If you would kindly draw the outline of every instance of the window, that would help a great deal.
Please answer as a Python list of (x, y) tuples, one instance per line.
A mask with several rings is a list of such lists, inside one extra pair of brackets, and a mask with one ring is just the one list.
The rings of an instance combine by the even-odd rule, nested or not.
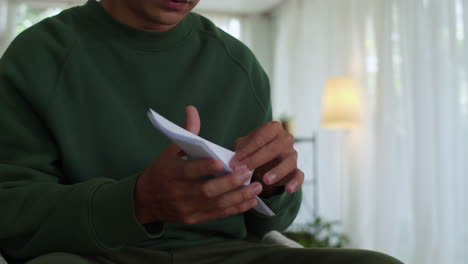
[(36, 6), (24, 3), (23, 3), (18, 6), (16, 13), (16, 24), (14, 28), (14, 35), (17, 35), (26, 29), (46, 18), (53, 16), (61, 12), (64, 9), (60, 7), (46, 7)]

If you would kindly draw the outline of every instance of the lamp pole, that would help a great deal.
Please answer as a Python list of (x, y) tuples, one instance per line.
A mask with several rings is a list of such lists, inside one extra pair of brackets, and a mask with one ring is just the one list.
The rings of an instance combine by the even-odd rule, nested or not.
[(318, 177), (317, 152), (317, 138), (318, 136), (316, 131), (314, 131), (311, 138), (296, 138), (295, 142), (299, 143), (304, 142), (311, 142), (312, 148), (312, 177), (313, 199), (313, 216), (316, 220), (319, 216), (319, 196), (318, 192), (319, 184)]

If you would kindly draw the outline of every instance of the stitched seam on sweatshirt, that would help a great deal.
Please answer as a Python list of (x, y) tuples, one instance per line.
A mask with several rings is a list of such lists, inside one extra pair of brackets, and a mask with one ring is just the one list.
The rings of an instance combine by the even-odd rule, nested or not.
[(214, 38), (216, 41), (220, 43), (224, 50), (235, 64), (246, 74), (249, 82), (249, 90), (252, 94), (257, 102), (257, 103), (261, 110), (267, 112), (268, 108), (264, 105), (260, 98), (255, 91), (254, 87), (253, 86), (253, 82), (250, 74), (243, 64), (232, 55), (230, 51), (222, 40), (217, 37), (217, 36), (210, 32), (202, 30), (198, 30), (203, 33), (204, 33), (210, 37)]
[(58, 84), (64, 73), (66, 64), (67, 64), (75, 47), (78, 45), (79, 41), (80, 40), (76, 39), (66, 54), (64, 60), (65, 61), (61, 64), (59, 73), (55, 81), (52, 91), (47, 100), (47, 103), (45, 111), (45, 115), (47, 115), (52, 107), (52, 106), (55, 101), (56, 96), (57, 98), (58, 88)]

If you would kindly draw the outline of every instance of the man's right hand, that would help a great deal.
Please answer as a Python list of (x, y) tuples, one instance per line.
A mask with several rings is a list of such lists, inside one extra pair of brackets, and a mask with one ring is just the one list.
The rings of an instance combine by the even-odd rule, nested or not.
[[(245, 166), (228, 175), (207, 180), (200, 180), (201, 177), (218, 173), (223, 170), (221, 163), (216, 160), (182, 160), (182, 150), (174, 144), (168, 147), (156, 160), (152, 162), (138, 178), (135, 188), (135, 207), (137, 219), (143, 224), (154, 222), (174, 222), (188, 224), (193, 224), (225, 217), (246, 212), (257, 205), (256, 196), (261, 193), (262, 187), (260, 183), (256, 182), (242, 188), (243, 183), (251, 178), (252, 174)], [(196, 107), (190, 106), (186, 108), (186, 130), (198, 135), (200, 128), (200, 120)]]

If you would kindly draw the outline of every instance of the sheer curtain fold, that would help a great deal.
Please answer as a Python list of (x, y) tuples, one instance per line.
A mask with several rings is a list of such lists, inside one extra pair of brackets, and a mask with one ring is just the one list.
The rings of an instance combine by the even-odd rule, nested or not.
[(11, 35), (11, 27), (13, 19), (11, 13), (13, 9), (11, 1), (7, 0), (0, 0), (0, 57), (6, 49), (10, 41)]
[(3, 35), (6, 29), (7, 19), (7, 0), (0, 0), (0, 35)]
[[(298, 131), (306, 134), (318, 128), (323, 80), (338, 75), (351, 75), (361, 81), (365, 112), (363, 127), (352, 131), (347, 137), (346, 154), (333, 147), (333, 139), (321, 143), (321, 149), (333, 149), (319, 153), (327, 158), (320, 157), (320, 179), (337, 184), (321, 186), (321, 214), (339, 216), (347, 233), (351, 236), (354, 246), (378, 250), (397, 256), (406, 263), (421, 264), (463, 264), (468, 258), (468, 227), (463, 223), (468, 217), (468, 161), (468, 124), (468, 0), (290, 0), (280, 8), (287, 11), (276, 17), (281, 29), (276, 36), (274, 87), (274, 103), (292, 114), (297, 122)], [(347, 166), (343, 171), (330, 169), (334, 166)], [(343, 154), (347, 163), (340, 162), (335, 158)], [(327, 213), (328, 207), (333, 207), (336, 213)], [(339, 196), (340, 206), (335, 206), (336, 196)]]
[[(350, 55), (344, 48), (348, 43), (348, 35), (343, 26), (348, 17), (345, 9), (336, 9), (339, 5), (339, 1), (334, 1), (334, 5), (330, 5), (327, 1), (317, 0), (300, 1), (294, 0), (288, 0), (276, 9), (272, 15), (274, 38), (274, 59), (272, 80), (272, 99), (276, 118), (277, 117), (286, 115), (294, 120), (294, 133), (296, 137), (310, 138), (314, 132), (319, 131), (322, 94), (322, 89), (328, 76), (338, 76), (345, 74)], [(327, 201), (327, 206), (320, 207), (320, 212), (329, 219), (340, 219), (341, 200), (339, 195), (329, 195), (330, 186), (341, 186), (341, 179), (337, 177), (329, 177), (330, 174), (335, 175), (342, 173), (342, 167), (334, 163), (338, 159), (337, 150), (341, 148), (341, 142), (338, 133), (330, 132), (324, 133), (320, 132), (318, 144), (319, 153), (318, 160), (319, 181), (321, 186), (319, 196), (322, 201)], [(297, 146), (301, 157), (300, 168), (307, 173), (306, 182), (304, 187), (305, 193), (312, 193), (312, 187), (310, 181), (312, 170), (312, 156), (310, 144), (301, 144)], [(304, 205), (296, 222), (298, 224), (304, 224), (311, 221), (312, 198), (307, 196), (304, 200)]]

